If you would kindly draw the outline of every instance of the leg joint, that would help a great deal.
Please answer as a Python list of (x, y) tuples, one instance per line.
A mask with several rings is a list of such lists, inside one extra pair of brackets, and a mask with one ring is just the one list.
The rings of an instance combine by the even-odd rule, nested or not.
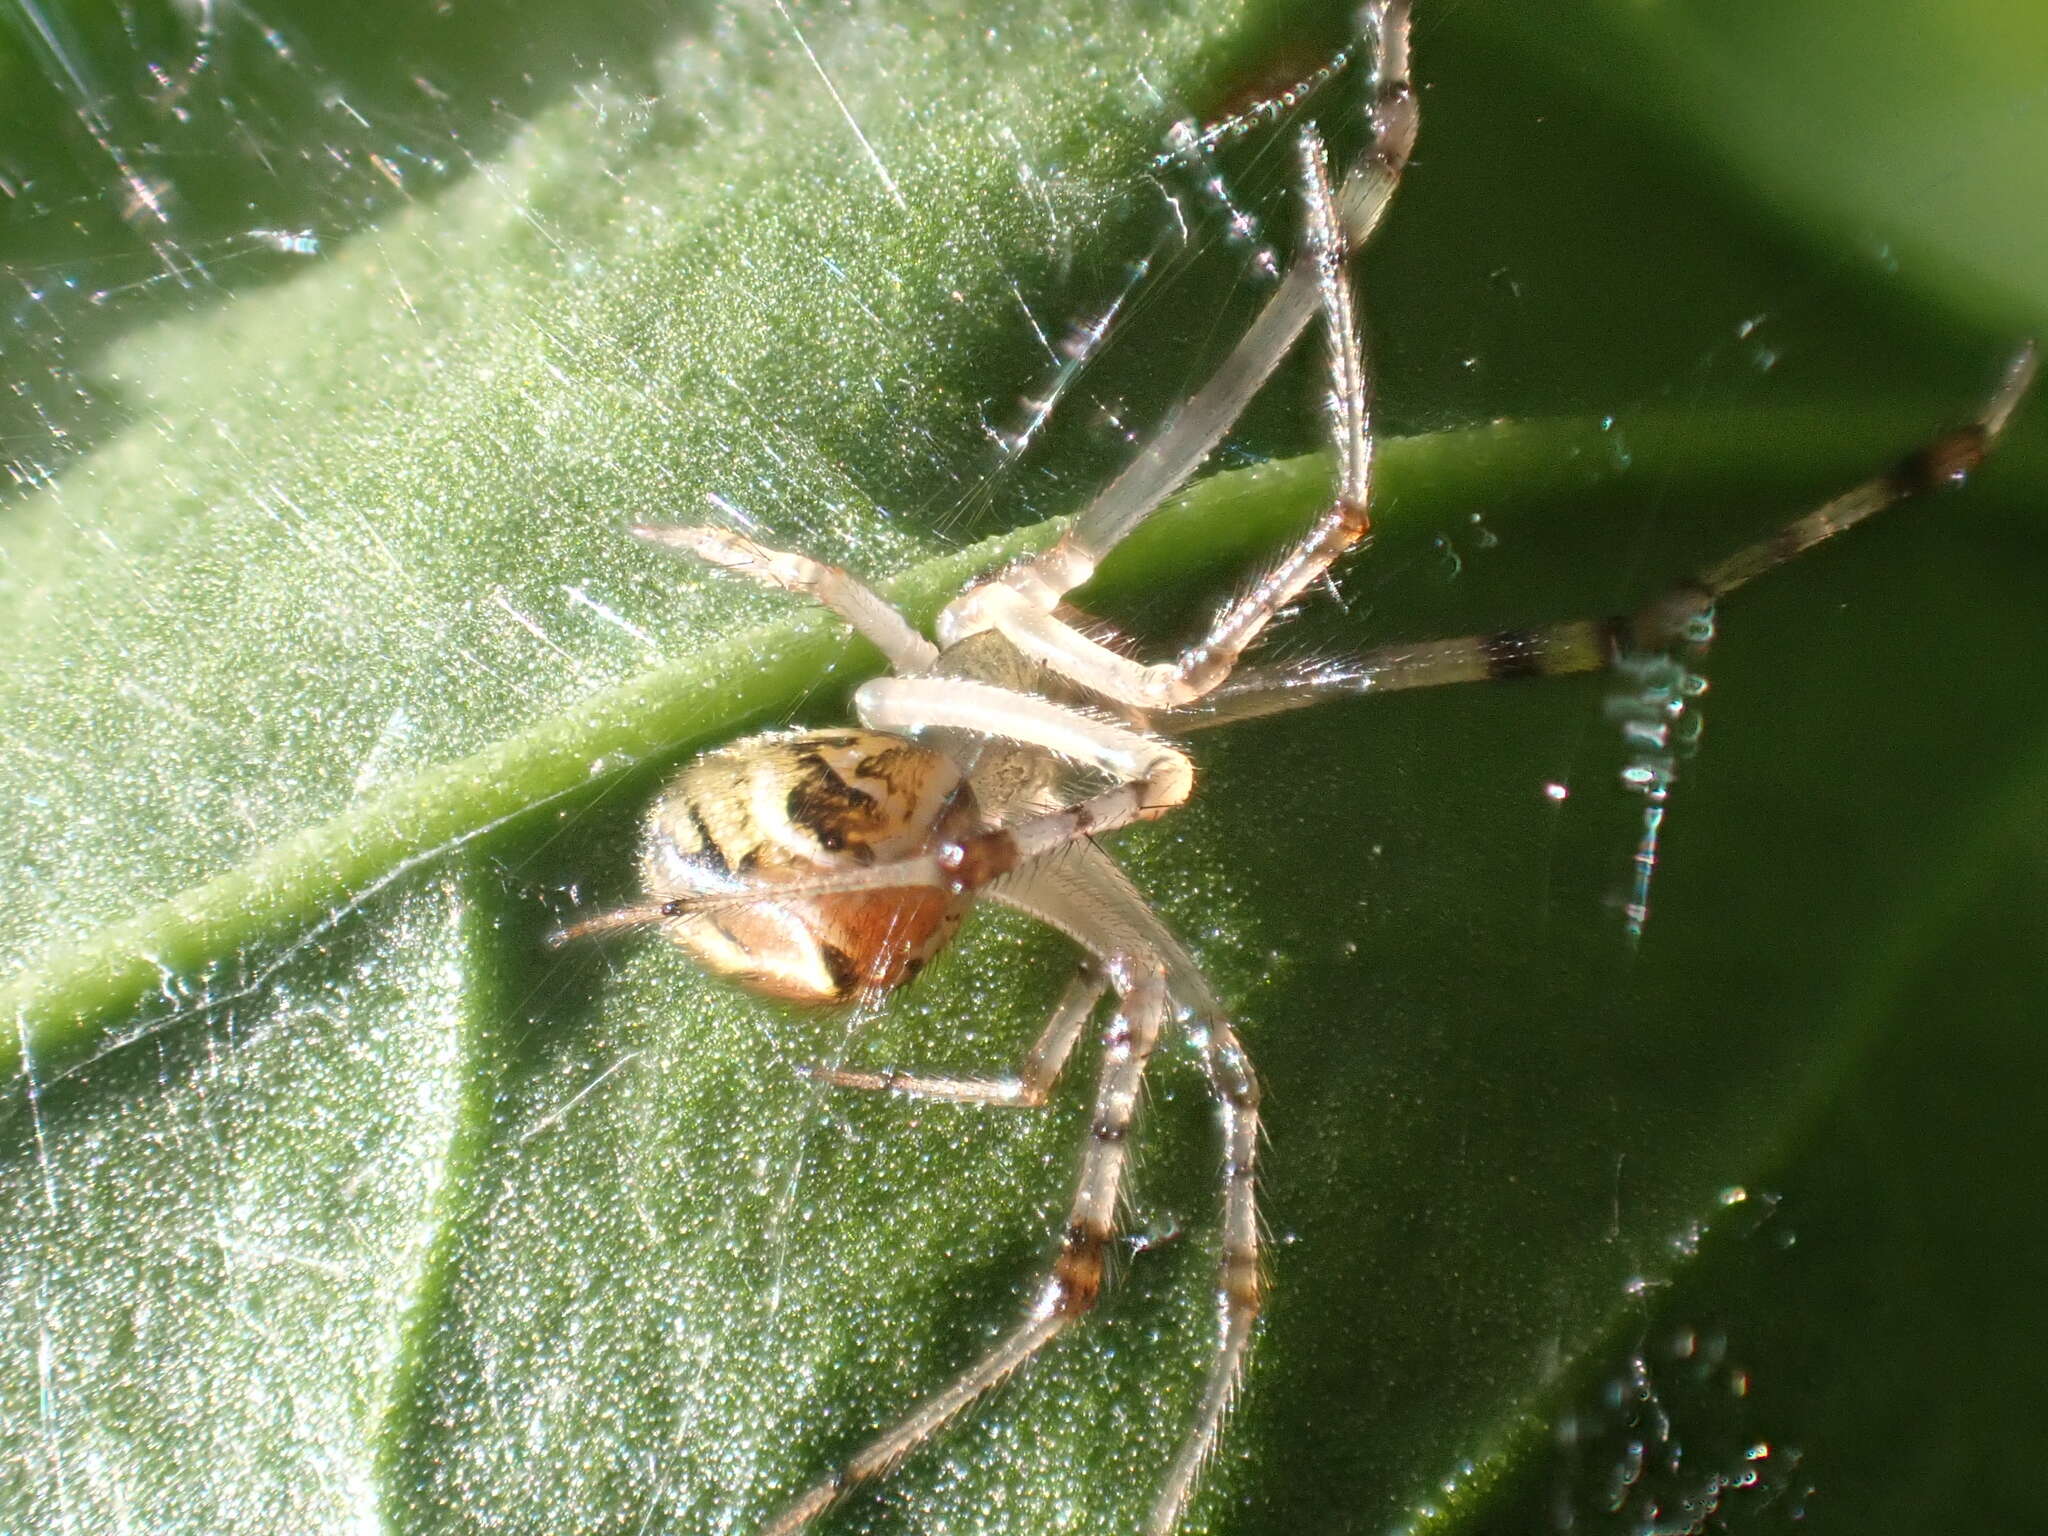
[(1218, 1289), (1233, 1314), (1255, 1316), (1262, 1310), (1263, 1280), (1257, 1255), (1249, 1250), (1233, 1250), (1224, 1256)]
[(1072, 1317), (1088, 1312), (1096, 1305), (1102, 1287), (1107, 1233), (1078, 1222), (1068, 1228), (1053, 1266), (1043, 1306), (1052, 1315)]
[(1983, 460), (1989, 445), (1989, 432), (1984, 426), (1974, 424), (1950, 432), (1918, 449), (1897, 464), (1889, 476), (1890, 488), (1899, 496), (1912, 496), (1961, 485)]

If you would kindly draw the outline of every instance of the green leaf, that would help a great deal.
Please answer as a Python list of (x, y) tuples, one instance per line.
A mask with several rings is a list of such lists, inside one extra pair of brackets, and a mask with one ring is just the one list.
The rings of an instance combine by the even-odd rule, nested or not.
[[(6, 511), (0, 706), (16, 1074), (0, 1181), (15, 1372), (0, 1383), (1, 1505), (18, 1528), (743, 1530), (954, 1371), (1017, 1313), (1065, 1200), (1087, 1092), (1017, 1117), (816, 1093), (790, 1070), (818, 1057), (983, 1070), (1022, 1049), (1064, 977), (1063, 945), (997, 914), (881, 1018), (789, 1014), (739, 997), (651, 942), (549, 953), (562, 915), (627, 895), (636, 818), (661, 776), (698, 744), (787, 716), (834, 721), (863, 655), (788, 605), (660, 561), (622, 534), (626, 516), (689, 517), (716, 491), (789, 543), (892, 579), (921, 614), (1002, 540), (1044, 539), (1215, 360), (1260, 301), (1245, 246), (1173, 234), (1220, 223), (1196, 176), (1154, 164), (1168, 126), (1326, 58), (1340, 16), (1196, 5), (1014, 7), (938, 23), (913, 6), (693, 12), (659, 48), (537, 101), (448, 182), (283, 280), (126, 328), (90, 373), (109, 409), (75, 459), (25, 449), (39, 487)], [(1199, 803), (1116, 846), (1232, 1002), (1268, 1081), (1273, 1302), (1243, 1405), (1189, 1528), (1241, 1533), (1524, 1522), (1494, 1490), (1548, 1492), (1547, 1429), (1708, 1240), (1724, 1242), (1837, 1119), (1885, 1041), (1941, 1038), (1936, 989), (1997, 850), (2038, 848), (2041, 434), (2026, 423), (1968, 498), (1901, 512), (1731, 602), (1709, 667), (1708, 740), (1675, 791), (1644, 942), (1626, 945), (1618, 911), (1642, 819), (1599, 681), (1398, 696), (1204, 739)], [(1504, 7), (1423, 15), (1423, 152), (1363, 273), (1390, 430), (1376, 547), (1279, 644), (1316, 651), (1623, 609), (1974, 408), (2040, 298), (1909, 250), (1895, 275), (1833, 232), (1865, 166), (1804, 147), (1798, 179), (1757, 172), (1758, 114), (1697, 109), (1714, 54), (1690, 39), (1590, 95), (1578, 70), (1627, 46), (1628, 14), (1527, 35)], [(1184, 1053), (1159, 1064), (1134, 1194), (1137, 1255), (1098, 1318), (830, 1530), (1128, 1530), (1177, 1439), (1209, 1331), (1215, 1155), (1206, 1093)], [(1249, 415), (1235, 454), (1275, 462), (1204, 485), (1090, 595), (1160, 645), (1301, 516), (1321, 477), (1314, 350)], [(991, 449), (1056, 370), (1042, 342), (1101, 312), (1151, 262), (1107, 348), (1013, 462)], [(1284, 129), (1225, 150), (1229, 193), (1284, 248), (1295, 226)], [(1828, 1399), (1767, 1437), (1854, 1443)], [(488, 103), (483, 56), (443, 59), (436, 89)], [(188, 195), (233, 205), (226, 159), (179, 168)], [(2022, 185), (2043, 155), (2017, 128), (2006, 154), (1972, 153)], [(1343, 85), (1317, 105), (1341, 146), (1358, 142)], [(53, 343), (25, 355), (40, 390), (74, 364)], [(1858, 99), (1848, 68), (1815, 79), (1817, 102)], [(2039, 1098), (2018, 1072), (1974, 1090)]]

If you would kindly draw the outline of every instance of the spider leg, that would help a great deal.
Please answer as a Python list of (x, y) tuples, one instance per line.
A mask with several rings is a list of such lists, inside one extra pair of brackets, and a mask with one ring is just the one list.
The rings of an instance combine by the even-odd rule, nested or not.
[(1147, 710), (1182, 708), (1219, 685), (1268, 623), (1368, 533), (1371, 471), (1370, 390), (1353, 296), (1345, 270), (1346, 238), (1320, 140), (1308, 130), (1300, 139), (1309, 227), (1307, 256), (1312, 259), (1329, 348), (1329, 402), (1338, 457), (1338, 484), (1334, 502), (1299, 543), (1217, 616), (1205, 637), (1170, 663), (1143, 666), (1087, 637), (1023, 591), (999, 581), (984, 584), (954, 606), (973, 605), (972, 623), (998, 630), (1024, 654), (1094, 693)]
[(1164, 968), (1169, 999), (1200, 1051), (1218, 1106), (1223, 1146), (1222, 1190), (1223, 1224), (1217, 1289), (1218, 1333), (1194, 1419), (1163, 1481), (1145, 1528), (1148, 1536), (1170, 1533), (1216, 1443), (1242, 1374), (1263, 1300), (1255, 1187), (1260, 1090), (1247, 1055), (1194, 962), (1111, 857), (1092, 842), (1073, 843), (1058, 859), (1037, 862), (991, 890), (995, 898), (1069, 934), (1085, 947), (1116, 946), (1155, 957)]
[(771, 549), (734, 530), (714, 525), (657, 525), (633, 524), (631, 531), (647, 543), (692, 554), (711, 565), (762, 585), (807, 597), (834, 613), (879, 649), (895, 672), (926, 671), (937, 659), (938, 649), (880, 595), (843, 569), (798, 554)]
[[(955, 601), (940, 620), (941, 639), (949, 643), (985, 626), (978, 603), (981, 594), (1004, 587), (1048, 615), (1064, 595), (1090, 578), (1103, 555), (1139, 525), (1200, 466), (1296, 342), (1327, 298), (1327, 253), (1308, 248), (1292, 262), (1267, 304), (1210, 379), (1182, 406), (1053, 546)], [(1373, 61), (1372, 141), (1327, 200), (1337, 223), (1338, 260), (1365, 244), (1375, 230), (1399, 182), (1415, 141), (1419, 114), (1409, 71), (1407, 0), (1378, 0), (1365, 8)]]
[(1204, 1020), (1222, 1018), (1222, 1009), (1197, 964), (1147, 902), (1115, 859), (1096, 843), (1084, 840), (1067, 845), (1056, 859), (1039, 860), (989, 888), (987, 896), (1061, 932), (1089, 953), (1139, 953), (1158, 961), (1166, 972), (1167, 991), (1179, 1015)]
[(1697, 584), (1711, 597), (1720, 597), (1897, 502), (1933, 491), (1959, 487), (1983, 460), (2035, 379), (2039, 361), (2036, 345), (2029, 340), (2011, 359), (1997, 389), (1976, 419), (1929, 442), (1889, 469), (1787, 525), (1770, 537), (1741, 550), (1702, 573)]
[(965, 838), (949, 860), (954, 885), (975, 889), (1023, 863), (1083, 837), (1161, 816), (1185, 802), (1193, 786), (1193, 767), (1185, 752), (1168, 742), (1040, 697), (973, 680), (953, 678), (874, 678), (855, 693), (855, 712), (872, 729), (905, 733), (931, 729), (949, 729), (1031, 745), (1110, 776), (1112, 786), (1072, 806), (1033, 816)]
[(912, 1097), (995, 1106), (1043, 1107), (1110, 981), (1106, 973), (1096, 964), (1086, 963), (1067, 986), (1039, 1038), (1026, 1053), (1014, 1075), (1003, 1077), (950, 1077), (908, 1073), (895, 1069), (864, 1071), (813, 1066), (802, 1069), (804, 1077), (836, 1087), (892, 1092)]
[(569, 922), (549, 932), (544, 940), (549, 948), (560, 948), (583, 939), (603, 936), (657, 925), (668, 915), (659, 903), (645, 903), (600, 912)]
[(1223, 1144), (1222, 1183), (1223, 1219), (1217, 1291), (1218, 1333), (1193, 1422), (1164, 1479), (1146, 1525), (1147, 1536), (1169, 1536), (1220, 1436), (1223, 1422), (1240, 1385), (1264, 1299), (1256, 1193), (1256, 1161), (1260, 1131), (1260, 1088), (1248, 1055), (1228, 1023), (1216, 1017), (1203, 1028), (1202, 1056), (1219, 1108)]
[(1899, 502), (1960, 486), (1996, 446), (2011, 416), (2037, 376), (2038, 352), (2029, 342), (2011, 358), (1993, 395), (1972, 421), (1934, 437), (1893, 465), (1671, 588), (1632, 615), (1569, 621), (1485, 634), (1382, 646), (1348, 657), (1239, 671), (1189, 709), (1172, 717), (1172, 730), (1184, 732), (1302, 708), (1335, 698), (1439, 685), (1573, 674), (1611, 669), (1630, 657), (1685, 646), (1698, 653), (1712, 640), (1712, 615), (1718, 600)]
[(794, 1500), (764, 1527), (760, 1536), (793, 1536), (852, 1489), (883, 1476), (965, 1410), (1028, 1363), (1045, 1345), (1093, 1308), (1103, 1282), (1106, 1252), (1113, 1237), (1130, 1131), (1135, 1120), (1143, 1076), (1161, 1032), (1166, 1001), (1163, 972), (1155, 966), (1118, 958), (1107, 967), (1121, 1001), (1107, 1032), (1094, 1109), (1081, 1158), (1076, 1190), (1057, 1253), (1025, 1318), (964, 1373), (919, 1404), (904, 1418)]

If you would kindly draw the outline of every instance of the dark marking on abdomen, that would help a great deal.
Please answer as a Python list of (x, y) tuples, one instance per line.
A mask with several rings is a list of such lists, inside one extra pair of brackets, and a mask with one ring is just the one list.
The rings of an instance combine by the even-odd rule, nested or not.
[(864, 978), (862, 970), (849, 952), (837, 945), (820, 942), (819, 955), (831, 979), (835, 996), (842, 1000), (851, 998)]
[(845, 782), (828, 762), (816, 752), (807, 752), (797, 759), (800, 776), (785, 798), (785, 810), (792, 824), (810, 833), (827, 853), (845, 850), (864, 824), (871, 825), (875, 819), (877, 802), (873, 795)]

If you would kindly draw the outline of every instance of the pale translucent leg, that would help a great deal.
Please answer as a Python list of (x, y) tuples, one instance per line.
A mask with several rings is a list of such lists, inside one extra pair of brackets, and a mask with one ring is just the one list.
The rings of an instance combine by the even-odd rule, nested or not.
[(1015, 1074), (1004, 1077), (949, 1077), (887, 1069), (871, 1071), (811, 1066), (802, 1075), (834, 1087), (891, 1092), (912, 1097), (982, 1105), (1042, 1108), (1110, 981), (1097, 964), (1085, 965), (1064, 991), (1041, 1035), (1024, 1056)]
[(714, 566), (765, 586), (807, 597), (836, 614), (879, 649), (895, 672), (921, 672), (937, 661), (937, 648), (877, 593), (844, 570), (798, 554), (771, 549), (734, 530), (714, 525), (672, 525), (634, 524), (631, 531), (643, 540), (661, 547), (686, 552)]
[[(1218, 1323), (1214, 1348), (1189, 1431), (1170, 1466), (1144, 1526), (1146, 1536), (1169, 1536), (1217, 1442), (1247, 1358), (1263, 1298), (1255, 1176), (1260, 1124), (1258, 1084), (1243, 1046), (1220, 1013), (1194, 962), (1106, 853), (1083, 841), (1053, 860), (1032, 864), (992, 892), (999, 899), (1066, 932), (1093, 953), (1143, 955), (1135, 972), (1158, 990), (1158, 1004), (1141, 1009), (1133, 989), (1111, 1031), (1097, 1102), (1062, 1250), (1031, 1314), (976, 1365), (788, 1507), (762, 1536), (793, 1536), (853, 1486), (880, 1477), (988, 1391), (1013, 1374), (1093, 1301), (1114, 1227), (1118, 1185), (1144, 1063), (1156, 1043), (1164, 1007), (1171, 1003), (1199, 1046), (1218, 1103), (1223, 1145), (1223, 1227), (1217, 1286)], [(1067, 1019), (1091, 1010), (1102, 983), (1084, 976), (1072, 986), (1031, 1058), (1044, 1059)], [(876, 1080), (851, 1085), (915, 1091), (950, 1080), (924, 1079), (919, 1087)], [(1005, 1093), (956, 1095), (977, 1102), (1019, 1102)]]
[(1042, 1347), (1094, 1307), (1102, 1285), (1108, 1245), (1115, 1235), (1119, 1197), (1144, 1074), (1160, 1035), (1166, 1003), (1164, 977), (1158, 967), (1119, 958), (1107, 966), (1121, 1002), (1106, 1035), (1093, 1115), (1082, 1151), (1076, 1189), (1058, 1251), (1025, 1318), (978, 1362), (797, 1498), (763, 1528), (761, 1536), (789, 1536), (803, 1529), (847, 1492), (883, 1476), (966, 1409), (1025, 1365)]
[(1148, 1536), (1163, 1536), (1172, 1529), (1218, 1439), (1222, 1423), (1242, 1376), (1262, 1301), (1256, 1197), (1256, 1163), (1259, 1135), (1259, 1088), (1248, 1057), (1191, 958), (1111, 858), (1093, 843), (1080, 842), (993, 888), (994, 897), (1060, 929), (1090, 949), (1110, 945), (1155, 956), (1163, 967), (1170, 1002), (1201, 1054), (1217, 1100), (1223, 1144), (1223, 1224), (1217, 1289), (1218, 1331), (1194, 1418), (1161, 1486), (1145, 1528)]
[[(1039, 595), (999, 578), (972, 591), (947, 611), (955, 628), (994, 628), (1028, 656), (1090, 692), (1147, 710), (1182, 708), (1219, 685), (1271, 620), (1368, 534), (1371, 468), (1370, 393), (1354, 300), (1346, 272), (1345, 237), (1319, 139), (1310, 130), (1301, 139), (1308, 222), (1307, 256), (1312, 259), (1329, 348), (1329, 403), (1338, 458), (1338, 485), (1334, 503), (1300, 542), (1218, 615), (1205, 637), (1170, 663), (1143, 665), (1095, 641), (1065, 621)], [(942, 616), (941, 636), (953, 636)]]
[(1248, 1056), (1228, 1023), (1216, 1018), (1207, 1025), (1203, 1057), (1219, 1107), (1223, 1146), (1222, 1185), (1223, 1218), (1217, 1292), (1217, 1336), (1194, 1419), (1163, 1481), (1146, 1526), (1147, 1536), (1165, 1536), (1172, 1531), (1218, 1441), (1225, 1417), (1241, 1382), (1264, 1299), (1256, 1193), (1256, 1162), (1260, 1133), (1260, 1089)]
[(1178, 1015), (1202, 1022), (1221, 1017), (1222, 1010), (1197, 964), (1111, 856), (1099, 846), (1086, 840), (1064, 847), (1058, 857), (1029, 865), (989, 889), (986, 895), (1067, 935), (1081, 948), (1093, 954), (1142, 954), (1158, 962), (1166, 972), (1167, 990)]
[(2032, 385), (2038, 370), (2038, 351), (2030, 340), (2013, 356), (1996, 391), (1974, 422), (1938, 437), (1891, 468), (1789, 524), (1772, 537), (1749, 546), (1701, 574), (1698, 585), (1713, 597), (1722, 596), (1904, 498), (1961, 485), (1979, 464), (2002, 433), (2013, 411)]
[(664, 910), (664, 904), (644, 903), (627, 907), (598, 912), (563, 925), (547, 934), (545, 943), (551, 948), (560, 948), (567, 944), (589, 938), (604, 937), (655, 925), (676, 913)]
[(1609, 669), (1625, 658), (1679, 646), (1702, 647), (1711, 639), (1711, 616), (1719, 599), (1903, 500), (1960, 486), (1992, 450), (2037, 374), (2037, 349), (2029, 342), (2009, 362), (1996, 389), (1973, 421), (1935, 437), (1892, 466), (1670, 589), (1631, 616), (1563, 622), (1486, 634), (1384, 646), (1346, 657), (1240, 671), (1194, 705), (1163, 723), (1180, 733), (1315, 705), (1335, 698), (1438, 685), (1572, 674)]
[[(1171, 418), (1051, 548), (996, 578), (1049, 614), (1063, 595), (1089, 579), (1103, 555), (1132, 531), (1200, 466), (1298, 339), (1325, 300), (1326, 268), (1321, 253), (1307, 248), (1291, 264), (1271, 298), (1222, 365)], [(1363, 246), (1379, 224), (1413, 148), (1418, 122), (1417, 102), (1409, 74), (1407, 0), (1382, 0), (1363, 9), (1372, 37), (1374, 96), (1372, 108), (1373, 143), (1350, 167), (1331, 200), (1340, 229), (1338, 242), (1347, 253)], [(938, 632), (946, 644), (981, 627), (972, 592), (942, 615)]]
[(1172, 731), (1182, 734), (1309, 707), (1342, 698), (1442, 685), (1567, 675), (1605, 669), (1633, 649), (1629, 619), (1572, 621), (1528, 629), (1381, 646), (1354, 655), (1243, 669), (1189, 709), (1169, 716)]

